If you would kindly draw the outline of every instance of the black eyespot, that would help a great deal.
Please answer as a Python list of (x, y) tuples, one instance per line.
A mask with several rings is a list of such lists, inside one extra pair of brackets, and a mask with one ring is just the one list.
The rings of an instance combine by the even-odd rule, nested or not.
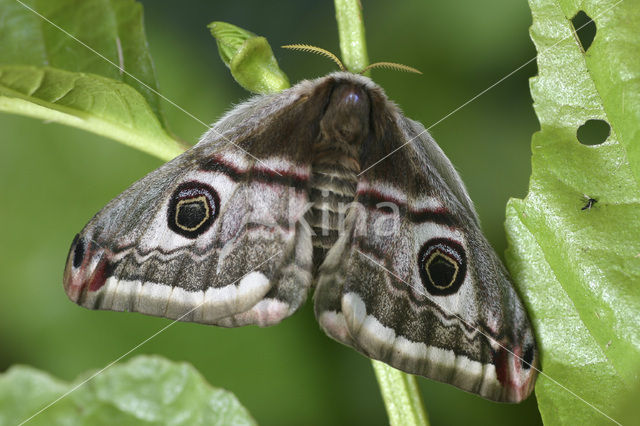
[(170, 199), (167, 216), (168, 225), (171, 230), (179, 234), (192, 239), (197, 237), (208, 230), (218, 215), (220, 202), (217, 192), (210, 186), (201, 182), (191, 181), (182, 184), (176, 189)]
[(72, 242), (72, 247), (75, 245), (73, 256), (73, 267), (76, 268), (80, 267), (84, 258), (86, 248), (84, 239), (77, 234), (74, 239), (73, 244)]
[(529, 345), (525, 350), (525, 351), (521, 360), (521, 364), (523, 369), (528, 369), (532, 367), (532, 363), (534, 358), (534, 349), (533, 345)]
[(466, 275), (466, 258), (464, 248), (458, 243), (452, 240), (444, 238), (436, 238), (428, 241), (423, 245), (418, 255), (418, 264), (421, 278), (423, 284), (430, 294), (435, 295), (450, 295), (456, 293), (462, 284)]

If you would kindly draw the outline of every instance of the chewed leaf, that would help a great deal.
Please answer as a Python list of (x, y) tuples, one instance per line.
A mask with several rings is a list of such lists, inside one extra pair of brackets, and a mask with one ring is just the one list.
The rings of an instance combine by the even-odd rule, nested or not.
[(71, 72), (45, 67), (23, 66), (0, 66), (0, 110), (58, 122), (90, 131), (119, 141), (167, 160), (179, 155), (184, 149), (175, 140), (168, 136), (158, 119), (142, 95), (129, 85), (97, 75)]
[[(639, 37), (640, 14), (630, 2), (583, 1), (584, 12), (595, 21), (597, 31), (592, 44), (585, 50), (571, 20), (579, 11), (570, 0), (529, 0), (534, 17), (531, 34), (538, 51), (539, 75), (532, 80), (531, 89), (541, 129), (532, 139), (532, 174), (528, 196), (523, 200), (510, 200), (507, 210), (507, 229), (510, 247), (507, 254), (507, 262), (531, 314), (541, 347), (543, 375), (538, 378), (536, 394), (543, 421), (555, 424), (610, 424), (618, 406), (630, 390), (640, 371), (640, 224), (640, 187), (638, 177), (640, 166), (640, 85)], [(591, 138), (581, 133), (593, 119), (608, 124), (607, 128)], [(596, 140), (595, 144), (586, 145), (584, 140)]]
[(277, 61), (269, 44), (266, 39), (236, 26), (223, 22), (213, 22), (208, 26), (212, 34), (216, 39), (220, 56), (223, 61), (229, 68), (234, 79), (244, 88), (252, 92), (261, 94), (274, 93), (284, 90), (290, 86), (287, 76), (279, 67)]
[[(4, 373), (0, 374), (0, 425), (17, 425), (29, 418), (71, 389), (70, 384), (55, 378), (46, 373), (31, 367), (18, 365), (10, 368)], [(77, 425), (81, 423), (77, 420), (73, 420), (76, 409), (71, 399), (63, 399), (46, 410), (46, 414), (34, 418), (29, 424), (34, 425), (46, 425), (56, 421), (62, 422), (68, 420), (70, 425)]]
[[(28, 425), (45, 425), (60, 424), (71, 425), (120, 424), (154, 425), (161, 424), (184, 425), (208, 425), (215, 424), (254, 425), (255, 422), (246, 410), (230, 392), (210, 386), (194, 368), (184, 363), (174, 363), (159, 357), (140, 356), (124, 364), (112, 366), (31, 419)], [(94, 373), (89, 372), (72, 383), (65, 383), (31, 367), (15, 366), (0, 376), (0, 424), (17, 424), (28, 419), (40, 410), (73, 389)]]

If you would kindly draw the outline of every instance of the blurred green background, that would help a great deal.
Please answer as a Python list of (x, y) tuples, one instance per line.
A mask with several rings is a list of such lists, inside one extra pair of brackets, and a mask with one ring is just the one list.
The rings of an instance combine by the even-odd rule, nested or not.
[[(68, 301), (62, 288), (62, 273), (69, 245), (76, 232), (108, 201), (146, 173), (160, 165), (160, 161), (115, 142), (79, 130), (3, 113), (0, 117), (0, 222), (3, 226), (0, 248), (0, 370), (17, 363), (32, 365), (68, 380), (88, 369), (99, 369), (168, 324), (168, 320), (131, 314), (85, 310)], [(179, 322), (135, 351), (191, 362), (213, 385), (232, 390), (262, 425), (387, 424), (387, 419), (370, 363), (358, 353), (325, 337), (316, 323), (309, 303), (300, 312), (274, 328), (225, 329)], [(413, 66), (424, 72), (422, 76), (382, 70), (373, 72), (373, 78), (408, 115), (429, 127), (536, 55), (528, 34), (531, 18), (526, 0), (488, 0), (483, 2), (389, 1), (363, 1), (370, 61), (393, 61)], [(339, 52), (333, 2), (240, 0), (232, 2), (147, 0), (144, 4), (147, 32), (162, 94), (207, 123), (250, 95), (236, 85), (220, 59), (206, 25), (215, 19), (229, 22), (269, 38), (281, 66), (293, 82), (324, 75), (336, 66), (320, 56), (278, 49), (281, 44), (308, 43)], [(506, 200), (511, 197), (525, 197), (530, 169), (530, 139), (538, 127), (528, 88), (528, 79), (537, 72), (533, 62), (433, 128), (431, 132), (457, 167), (477, 207), (486, 235), (501, 255), (506, 246), (503, 226)], [(534, 397), (519, 405), (494, 404), (446, 385), (419, 378), (419, 384), (433, 425), (540, 424)], [(167, 103), (163, 108), (173, 133), (193, 144), (206, 128)]]

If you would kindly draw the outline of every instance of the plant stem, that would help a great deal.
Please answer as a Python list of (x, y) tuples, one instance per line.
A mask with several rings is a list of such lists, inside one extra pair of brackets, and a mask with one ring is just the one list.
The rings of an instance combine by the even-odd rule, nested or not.
[[(426, 412), (420, 396), (415, 377), (395, 369), (379, 361), (372, 360), (373, 366), (391, 426), (429, 426)], [(349, 71), (357, 72), (365, 68), (368, 64), (364, 26), (362, 15), (362, 8), (359, 0), (334, 0), (339, 35), (342, 60)]]
[(428, 426), (428, 419), (420, 395), (415, 376), (407, 374), (395, 369), (380, 361), (372, 360), (373, 367), (378, 381), (389, 419), (390, 425), (417, 426)]
[(334, 0), (335, 5), (342, 61), (347, 69), (352, 72), (358, 72), (365, 68), (368, 64), (368, 60), (365, 37), (364, 25), (362, 17), (362, 8), (359, 0)]

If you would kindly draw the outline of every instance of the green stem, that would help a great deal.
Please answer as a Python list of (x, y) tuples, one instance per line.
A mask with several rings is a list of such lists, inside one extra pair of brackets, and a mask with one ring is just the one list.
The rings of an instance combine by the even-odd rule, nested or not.
[(362, 8), (359, 0), (334, 0), (335, 5), (342, 61), (347, 69), (352, 72), (358, 72), (364, 69), (368, 64), (368, 60), (365, 37), (364, 25), (362, 17)]
[(417, 426), (428, 426), (428, 419), (420, 395), (415, 376), (404, 373), (391, 367), (386, 364), (379, 361), (372, 360), (373, 367), (378, 381), (389, 419), (390, 425)]
[[(420, 396), (415, 377), (395, 369), (381, 362), (372, 360), (373, 367), (376, 375), (389, 419), (391, 425), (428, 426), (428, 418)], [(340, 43), (341, 55), (345, 66), (349, 71), (357, 72), (365, 68), (368, 64), (364, 25), (362, 17), (362, 10), (360, 0), (334, 0)]]

